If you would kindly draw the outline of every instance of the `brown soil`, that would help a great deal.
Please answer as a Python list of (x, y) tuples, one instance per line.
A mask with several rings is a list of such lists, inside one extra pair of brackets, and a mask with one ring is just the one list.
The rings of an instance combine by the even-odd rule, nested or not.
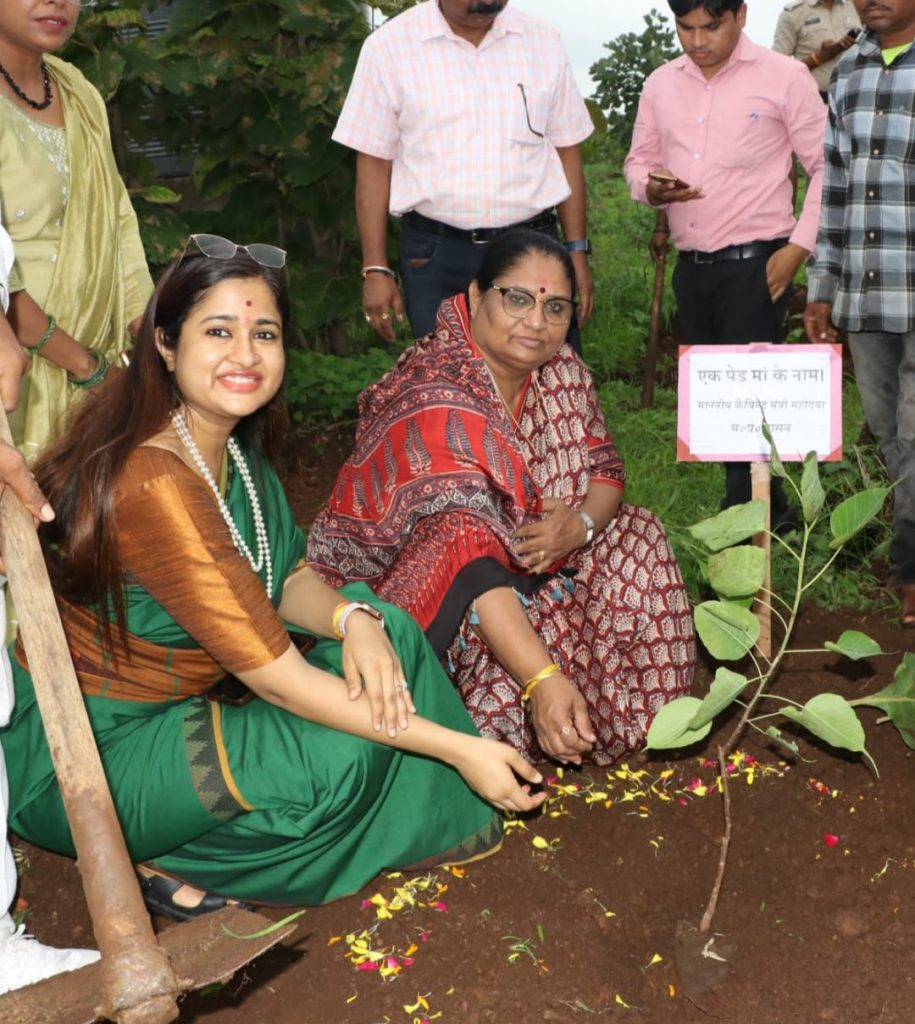
[[(721, 733), (678, 759), (635, 759), (613, 770), (552, 771), (547, 814), (511, 829), (500, 854), (462, 870), (440, 870), (425, 878), (382, 876), (358, 895), (328, 906), (308, 909), (293, 936), (220, 990), (187, 998), (180, 1020), (202, 1024), (426, 1024), (430, 1022), (521, 1024), (543, 1021), (733, 1022), (737, 1024), (899, 1024), (910, 1019), (915, 980), (915, 819), (911, 794), (915, 755), (875, 713), (865, 712), (868, 748), (880, 769), (879, 781), (859, 758), (837, 756), (800, 738), (800, 756), (789, 760), (760, 738), (749, 738), (741, 749), (751, 756), (729, 774), (735, 833), (710, 950), (727, 959), (701, 958), (716, 974), (706, 979), (676, 957), (683, 944), (683, 923), (698, 924), (712, 885), (722, 827), (722, 803), (715, 793), (716, 766), (707, 759)], [(827, 689), (856, 697), (884, 686), (911, 640), (886, 617), (826, 614), (812, 609), (799, 625), (794, 647), (811, 648), (849, 628), (864, 629), (894, 655), (852, 665), (830, 655), (793, 656), (777, 685), (779, 693), (801, 698)], [(42, 941), (63, 944), (91, 942), (91, 928), (73, 863), (21, 843), (26, 862), (21, 871), (29, 927)], [(319, 437), (291, 467), (291, 498), (303, 521), (309, 521), (324, 498), (351, 433)]]

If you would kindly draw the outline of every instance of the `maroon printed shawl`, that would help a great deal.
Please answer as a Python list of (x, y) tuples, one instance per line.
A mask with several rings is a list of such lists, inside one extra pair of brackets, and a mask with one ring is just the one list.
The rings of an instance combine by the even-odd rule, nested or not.
[[(519, 430), (507, 414), (480, 353), (472, 340), (466, 300), (460, 295), (441, 304), (435, 333), (415, 342), (385, 377), (362, 393), (355, 451), (341, 470), (330, 500), (317, 518), (308, 537), (308, 561), (333, 586), (360, 579), (385, 594), (384, 580), (398, 574), (398, 591), (392, 600), (412, 613), (424, 628), (431, 622), (456, 575), (476, 558), (490, 558), (515, 573), (528, 573), (527, 567), (512, 552), (511, 535), (517, 527), (541, 514), (541, 497), (558, 496), (577, 504), (585, 497), (592, 479), (623, 488), (624, 471), (605, 424), (587, 368), (567, 345), (531, 376), (518, 416)], [(410, 545), (413, 568), (406, 577), (396, 562)]]

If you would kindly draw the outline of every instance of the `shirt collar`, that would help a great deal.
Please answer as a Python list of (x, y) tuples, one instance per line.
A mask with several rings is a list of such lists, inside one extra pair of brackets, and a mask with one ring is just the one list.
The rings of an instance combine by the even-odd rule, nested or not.
[[(419, 6), (423, 9), (420, 37), (423, 41), (441, 37), (464, 41), (452, 29), (439, 8), (438, 0), (426, 0)], [(496, 18), (491, 28), (484, 38), (483, 45), (490, 39), (500, 39), (510, 32), (523, 34), (523, 21), (516, 10), (509, 5)]]

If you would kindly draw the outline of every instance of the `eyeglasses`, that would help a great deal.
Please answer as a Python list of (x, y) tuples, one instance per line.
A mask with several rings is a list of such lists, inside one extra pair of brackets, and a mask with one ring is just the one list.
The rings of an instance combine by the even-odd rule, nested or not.
[(539, 299), (525, 289), (510, 286), (505, 287), (492, 284), (491, 288), (501, 293), (503, 310), (510, 316), (517, 319), (524, 319), (534, 310), (537, 304), (542, 305), (544, 318), (549, 325), (560, 326), (567, 325), (572, 319), (577, 303), (569, 299), (558, 297)]
[(279, 269), (285, 266), (287, 252), (273, 245), (262, 243), (238, 244), (221, 236), (210, 234), (191, 234), (178, 261), (179, 265), (184, 258), (192, 241), (202, 254), (209, 258), (224, 260), (232, 259), (240, 250), (260, 265), (273, 269)]

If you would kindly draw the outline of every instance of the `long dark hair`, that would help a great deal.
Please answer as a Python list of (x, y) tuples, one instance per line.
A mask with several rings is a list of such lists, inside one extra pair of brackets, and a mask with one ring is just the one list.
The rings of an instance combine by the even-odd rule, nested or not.
[[(41, 526), (39, 532), (56, 595), (73, 604), (97, 606), (106, 639), (111, 642), (108, 595), (112, 597), (118, 626), (123, 637), (126, 631), (121, 572), (116, 550), (115, 494), (120, 475), (132, 451), (163, 429), (182, 400), (173, 374), (169, 372), (156, 346), (157, 333), (165, 347), (176, 349), (184, 322), (212, 287), (229, 278), (261, 278), (275, 297), (285, 335), (289, 320), (288, 294), (281, 273), (262, 266), (243, 253), (226, 261), (191, 252), (171, 265), (160, 279), (145, 310), (128, 368), (112, 371), (103, 384), (89, 392), (70, 417), (60, 437), (42, 455), (34, 468), (36, 479), (56, 511), (55, 521)], [(249, 451), (275, 454), (289, 421), (280, 391), (268, 403), (238, 423), (235, 433)]]

